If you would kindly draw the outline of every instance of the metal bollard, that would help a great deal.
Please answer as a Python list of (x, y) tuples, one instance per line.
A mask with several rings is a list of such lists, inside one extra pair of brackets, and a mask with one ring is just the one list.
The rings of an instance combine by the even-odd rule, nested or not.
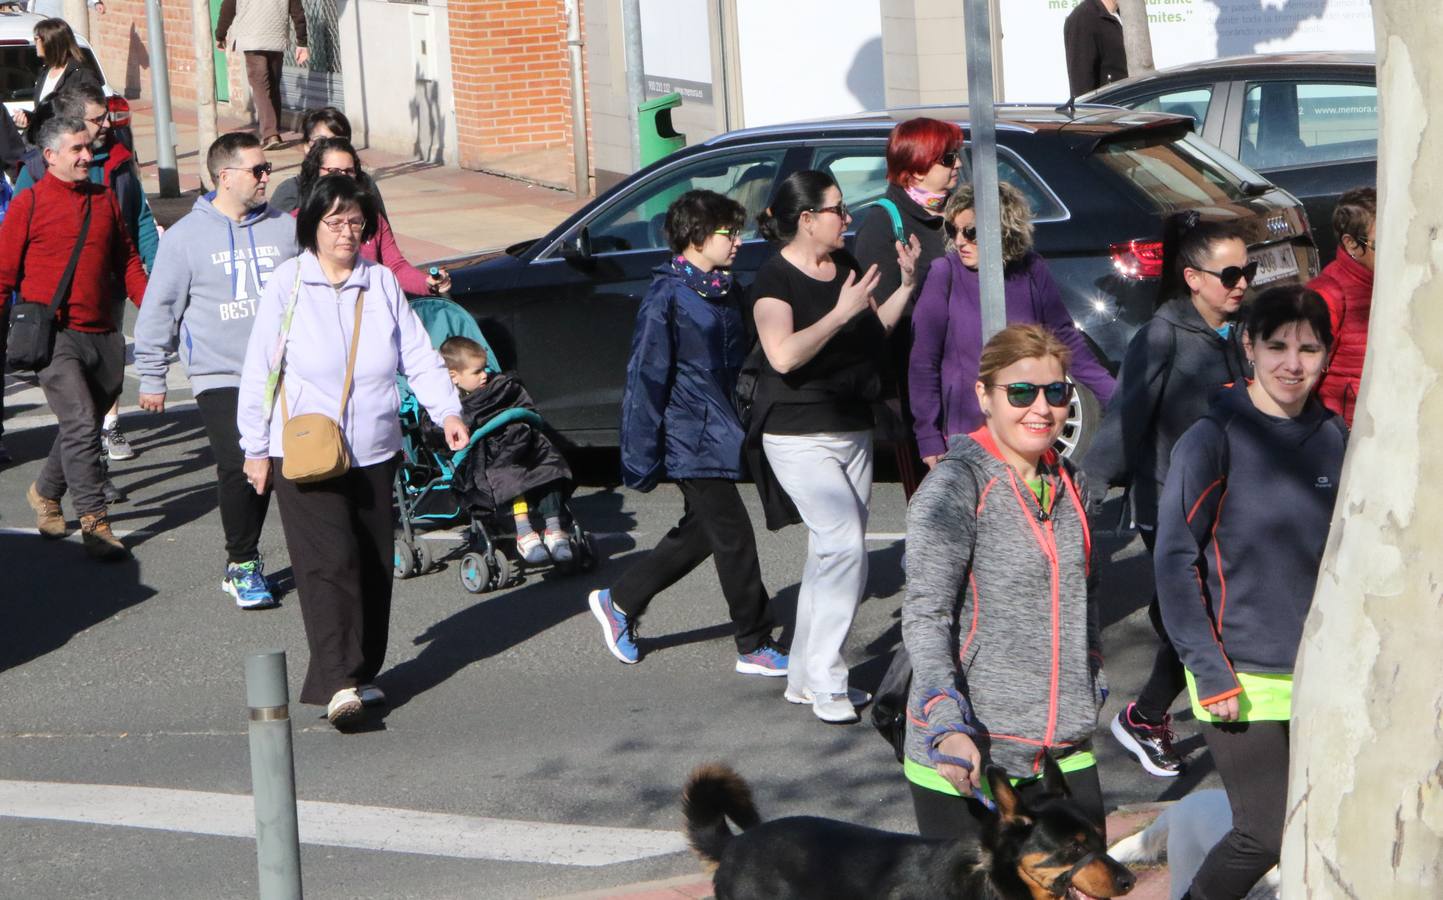
[(288, 709), (288, 692), (285, 652), (277, 650), (249, 656), (245, 664), (246, 687), (249, 712), (249, 736), (256, 828), (259, 897), (263, 900), (301, 900), (302, 890), (291, 728)]

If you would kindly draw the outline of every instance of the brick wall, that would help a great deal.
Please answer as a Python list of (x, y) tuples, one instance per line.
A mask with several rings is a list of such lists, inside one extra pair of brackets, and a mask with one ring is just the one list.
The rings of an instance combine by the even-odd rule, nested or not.
[[(151, 66), (144, 0), (106, 0), (106, 15), (91, 14), (91, 43), (114, 89), (131, 98), (151, 99)], [(195, 100), (195, 65), (190, 4), (184, 0), (166, 0), (162, 6), (170, 79), (172, 102), (179, 112), (182, 107), (192, 108)], [(245, 78), (240, 54), (231, 53), (229, 61), (230, 96), (234, 112), (243, 111), (245, 98)]]
[(461, 167), (498, 171), (547, 183), (572, 187), (570, 87), (566, 39), (566, 20), (563, 0), (452, 0), (448, 5), (453, 87), (458, 140), (457, 157)]

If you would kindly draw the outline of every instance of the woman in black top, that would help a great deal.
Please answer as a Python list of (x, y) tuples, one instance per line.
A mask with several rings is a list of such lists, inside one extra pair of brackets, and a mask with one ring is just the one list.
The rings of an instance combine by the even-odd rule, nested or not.
[(785, 698), (794, 703), (811, 703), (816, 716), (828, 722), (856, 722), (855, 703), (869, 698), (848, 692), (848, 668), (840, 653), (866, 584), (867, 560), (864, 540), (872, 476), (872, 405), (881, 392), (880, 367), (887, 332), (898, 323), (911, 295), (919, 247), (915, 237), (897, 252), (902, 281), (880, 304), (872, 295), (880, 277), (874, 264), (864, 272), (843, 248), (845, 231), (851, 219), (835, 181), (826, 173), (807, 170), (791, 174), (779, 187), (769, 209), (758, 218), (763, 235), (786, 245), (760, 268), (753, 285), (755, 324), (765, 359), (757, 391), (759, 424), (766, 462), (809, 530), (808, 552), (799, 592)]
[[(915, 293), (920, 294), (922, 283), (933, 261), (944, 255), (946, 239), (942, 209), (958, 183), (964, 134), (956, 123), (921, 117), (899, 123), (890, 135), (886, 152), (888, 186), (882, 197), (867, 209), (856, 235), (856, 257), (862, 267), (875, 265), (880, 276), (875, 295), (889, 297), (901, 283), (897, 243), (917, 238), (921, 250), (916, 265)], [(889, 408), (896, 397), (895, 417), (897, 426), (887, 435), (894, 443), (899, 474), (906, 497), (910, 499), (924, 474), (913, 431), (907, 386), (907, 375), (911, 346), (910, 310), (906, 310), (890, 337), (885, 376)]]
[(32, 144), (40, 126), (52, 113), (52, 100), (65, 89), (82, 81), (89, 81), (99, 87), (98, 78), (86, 65), (84, 56), (69, 25), (61, 18), (48, 18), (36, 23), (33, 33), (36, 54), (42, 59), (43, 65), (37, 76), (32, 96), (34, 105), (32, 112), (16, 111), (12, 117), (18, 127), (25, 130), (27, 138)]

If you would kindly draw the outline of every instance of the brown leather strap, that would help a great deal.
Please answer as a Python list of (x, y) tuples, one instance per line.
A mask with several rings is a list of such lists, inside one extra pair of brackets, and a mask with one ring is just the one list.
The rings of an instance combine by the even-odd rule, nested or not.
[[(352, 386), (353, 376), (359, 345), (359, 333), (363, 316), (365, 289), (359, 292), (356, 304), (354, 325), (340, 405), (340, 412), (337, 420), (338, 424), (344, 417)], [(280, 395), (283, 421), (290, 420), (284, 384), (284, 370), (278, 382), (277, 390)]]

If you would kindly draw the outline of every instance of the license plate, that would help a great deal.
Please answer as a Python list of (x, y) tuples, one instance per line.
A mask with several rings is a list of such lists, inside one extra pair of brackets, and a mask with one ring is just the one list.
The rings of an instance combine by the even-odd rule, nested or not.
[(1295, 252), (1291, 245), (1262, 248), (1251, 256), (1251, 261), (1258, 263), (1258, 271), (1251, 285), (1259, 286), (1279, 280), (1295, 276), (1299, 273)]

